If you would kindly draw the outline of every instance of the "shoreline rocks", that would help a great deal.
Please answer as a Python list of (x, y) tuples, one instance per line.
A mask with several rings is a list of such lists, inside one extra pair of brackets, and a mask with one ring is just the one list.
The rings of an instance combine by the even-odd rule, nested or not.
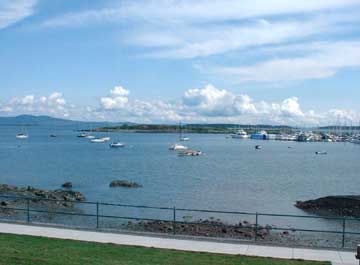
[[(26, 187), (21, 187), (13, 186), (5, 184), (0, 184), (0, 194), (3, 195), (31, 198), (31, 202), (53, 207), (54, 206), (73, 207), (75, 202), (80, 202), (86, 200), (85, 196), (81, 193), (76, 191), (59, 189), (55, 190), (38, 189), (30, 186)], [(25, 202), (20, 198), (13, 202), (20, 203), (18, 204)]]
[(112, 188), (117, 187), (136, 188), (138, 188), (142, 187), (142, 185), (135, 182), (128, 181), (124, 180), (114, 180), (108, 185)]
[(318, 198), (313, 200), (299, 201), (296, 202), (295, 207), (307, 211), (317, 214), (321, 214), (337, 216), (345, 216), (360, 217), (360, 196), (356, 195), (345, 195), (343, 196), (329, 196)]
[[(175, 226), (176, 234), (189, 235), (194, 236), (217, 237), (252, 239), (256, 236), (260, 239), (265, 239), (270, 236), (271, 231), (273, 227), (269, 225), (263, 226), (258, 226), (256, 233), (255, 225), (249, 223), (245, 221), (234, 225), (227, 224), (218, 219), (216, 220), (212, 219), (206, 220), (201, 220), (201, 219), (194, 222), (189, 223), (185, 222), (177, 222)], [(133, 230), (149, 232), (156, 233), (172, 233), (174, 228), (173, 222), (169, 221), (146, 221), (132, 222), (130, 221), (127, 225), (127, 229)]]

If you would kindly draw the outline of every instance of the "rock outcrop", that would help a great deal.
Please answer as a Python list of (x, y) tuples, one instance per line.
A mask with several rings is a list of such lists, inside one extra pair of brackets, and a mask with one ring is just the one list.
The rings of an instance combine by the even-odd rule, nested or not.
[(115, 180), (111, 182), (109, 186), (112, 187), (119, 187), (134, 188), (138, 188), (142, 187), (142, 185), (135, 182), (132, 182), (124, 180)]
[(322, 197), (317, 199), (304, 201), (297, 201), (295, 205), (298, 208), (311, 212), (318, 214), (323, 214), (339, 216), (349, 216), (360, 217), (360, 196), (354, 195), (349, 195), (347, 196), (332, 196)]

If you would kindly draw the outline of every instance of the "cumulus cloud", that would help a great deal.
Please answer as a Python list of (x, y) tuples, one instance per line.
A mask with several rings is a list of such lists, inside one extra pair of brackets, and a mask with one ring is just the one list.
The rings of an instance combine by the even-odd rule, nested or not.
[(107, 110), (112, 110), (121, 109), (125, 107), (128, 102), (128, 98), (129, 92), (128, 90), (120, 86), (116, 86), (115, 88), (110, 91), (110, 95), (106, 97), (103, 97), (100, 99), (102, 107)]
[[(237, 95), (225, 89), (218, 88), (210, 84), (202, 88), (195, 88), (186, 90), (180, 100), (174, 102), (133, 100), (128, 98), (129, 90), (122, 87), (114, 88), (107, 98), (109, 102), (103, 98), (99, 99), (101, 108), (97, 110), (97, 115), (103, 119), (120, 121), (121, 120), (140, 122), (176, 122), (180, 121), (189, 122), (215, 122), (246, 123), (255, 124), (259, 123), (272, 124), (311, 125), (316, 125), (326, 121), (330, 123), (334, 121), (335, 110), (318, 113), (312, 110), (304, 111), (301, 107), (299, 98), (295, 97), (287, 98), (280, 102), (267, 102), (263, 101), (255, 102), (249, 95), (243, 94)], [(356, 112), (352, 113), (336, 110), (348, 119), (355, 120), (360, 117)], [(117, 97), (126, 98), (124, 104), (124, 99), (116, 100)]]
[(31, 15), (34, 13), (34, 8), (37, 2), (37, 0), (1, 0), (0, 3), (0, 29), (6, 28), (7, 27), (17, 22), (22, 20)]
[(74, 109), (67, 105), (66, 101), (62, 93), (57, 92), (53, 92), (48, 96), (43, 96), (37, 97), (34, 95), (28, 95), (21, 97), (14, 97), (4, 104), (0, 105), (0, 112), (7, 113), (21, 114), (22, 113), (37, 114), (46, 115), (51, 114), (51, 115), (67, 117), (69, 116), (69, 109)]
[(62, 93), (54, 92), (46, 96), (39, 96), (29, 95), (21, 97), (16, 97), (0, 104), (0, 113), (4, 115), (28, 114), (45, 115), (92, 121), (128, 121), (142, 123), (172, 123), (181, 121), (189, 123), (224, 123), (297, 125), (308, 126), (334, 124), (357, 124), (360, 119), (360, 113), (354, 110), (340, 109), (333, 109), (322, 111), (304, 110), (301, 105), (301, 100), (296, 97), (286, 98), (278, 102), (256, 101), (246, 94), (236, 94), (228, 90), (209, 84), (201, 88), (194, 88), (184, 91), (183, 96), (176, 101), (154, 100), (140, 100), (129, 97), (131, 91), (121, 86), (117, 86), (110, 90), (108, 95), (99, 99), (98, 106), (77, 106), (68, 103)]

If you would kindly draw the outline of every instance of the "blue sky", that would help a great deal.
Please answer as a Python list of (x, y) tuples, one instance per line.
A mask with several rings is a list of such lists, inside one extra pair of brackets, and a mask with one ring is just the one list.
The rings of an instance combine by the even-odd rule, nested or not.
[(360, 0), (320, 0), (310, 1), (280, 0), (263, 1), (255, 0), (140, 0), (136, 1), (34, 0), (0, 0), (0, 116), (10, 116), (24, 113), (33, 114), (43, 114), (74, 119), (149, 122), (212, 122), (297, 124), (302, 125), (337, 123), (358, 124), (360, 117)]

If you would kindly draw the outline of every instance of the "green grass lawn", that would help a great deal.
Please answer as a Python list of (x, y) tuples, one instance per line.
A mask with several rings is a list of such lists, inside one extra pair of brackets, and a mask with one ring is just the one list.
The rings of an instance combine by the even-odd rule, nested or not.
[(62, 265), (88, 265), (92, 264), (107, 265), (210, 265), (293, 265), (329, 265), (330, 263), (272, 259), (241, 256), (221, 255), (201, 253), (166, 250), (139, 247), (121, 246), (110, 244), (89, 243), (77, 241), (52, 239), (37, 237), (0, 234), (0, 265), (20, 265), (24, 264), (29, 265), (55, 264)]

